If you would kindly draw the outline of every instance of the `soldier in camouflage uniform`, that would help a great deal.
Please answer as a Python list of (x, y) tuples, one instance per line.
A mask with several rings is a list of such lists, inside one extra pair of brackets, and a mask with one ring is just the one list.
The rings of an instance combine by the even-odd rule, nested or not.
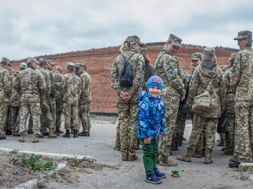
[(2, 139), (6, 139), (5, 133), (4, 130), (6, 124), (6, 120), (8, 111), (9, 103), (9, 96), (12, 90), (11, 87), (11, 83), (9, 79), (9, 72), (6, 70), (8, 61), (9, 60), (4, 57), (3, 57), (0, 63), (0, 140)]
[(80, 71), (80, 63), (76, 63), (75, 66), (75, 76), (76, 74), (79, 78), (81, 74)]
[(15, 89), (14, 89), (17, 76), (19, 73), (21, 71), (27, 68), (27, 64), (24, 62), (23, 61), (20, 65), (20, 70), (15, 72), (12, 78), (12, 92), (10, 100), (10, 113), (10, 122), (9, 120), (11, 131), (13, 136), (19, 136), (19, 127), (20, 117), (19, 113), (20, 107), (20, 96)]
[(253, 138), (253, 77), (253, 61), (252, 40), (252, 32), (248, 31), (239, 31), (237, 37), (233, 39), (238, 40), (238, 46), (240, 47), (240, 51), (236, 55), (235, 61), (234, 61), (232, 69), (231, 80), (230, 79), (231, 86), (236, 86), (235, 109), (236, 124), (235, 133), (235, 150), (234, 154), (237, 159), (234, 163), (229, 164), (230, 167), (239, 167), (240, 163), (248, 163), (252, 162)]
[(61, 116), (63, 112), (63, 98), (64, 80), (64, 76), (62, 74), (62, 67), (60, 66), (56, 66), (56, 70), (54, 74), (54, 80), (55, 92), (56, 110), (56, 133), (60, 134), (64, 132), (60, 130), (61, 124)]
[(90, 136), (90, 130), (91, 126), (90, 119), (90, 111), (91, 93), (91, 83), (92, 81), (90, 76), (87, 71), (86, 64), (81, 62), (79, 71), (80, 71), (81, 86), (80, 91), (81, 92), (79, 100), (79, 118), (80, 118), (83, 129), (83, 131), (78, 135), (81, 136)]
[(159, 54), (156, 61), (156, 66), (155, 71), (157, 75), (161, 77), (164, 83), (164, 88), (160, 96), (164, 99), (166, 112), (166, 134), (163, 139), (163, 143), (160, 147), (160, 152), (159, 158), (161, 166), (176, 166), (177, 162), (174, 161), (169, 158), (170, 153), (172, 144), (172, 140), (178, 112), (179, 105), (180, 101), (184, 100), (185, 96), (185, 92), (184, 85), (182, 79), (182, 71), (180, 65), (180, 60), (175, 56), (181, 46), (182, 39), (172, 34), (170, 34), (169, 38), (164, 47)]
[(20, 115), (20, 121), (19, 130), (20, 136), (19, 141), (21, 142), (25, 142), (25, 135), (27, 130), (26, 125), (29, 114), (30, 114), (30, 117), (33, 121), (33, 137), (32, 142), (35, 143), (39, 142), (38, 137), (41, 133), (40, 132), (41, 127), (40, 122), (41, 109), (40, 108), (40, 102), (41, 98), (45, 98), (46, 100), (46, 88), (45, 81), (41, 73), (35, 70), (36, 66), (36, 60), (33, 58), (28, 58), (27, 61), (27, 69), (24, 70), (19, 73), (16, 79), (16, 81), (14, 85), (15, 89), (20, 96), (20, 101), (21, 105), (19, 113)]
[(49, 130), (48, 137), (51, 138), (55, 138), (58, 136), (54, 134), (55, 129), (55, 125), (53, 123), (52, 114), (51, 116), (50, 108), (48, 102), (49, 97), (50, 99), (51, 89), (51, 81), (49, 73), (45, 70), (47, 66), (47, 60), (45, 59), (41, 59), (39, 62), (39, 67), (38, 65), (37, 69), (43, 76), (45, 80), (46, 84), (46, 98), (41, 98), (41, 113), (42, 113), (41, 117), (41, 121), (44, 121), (44, 124), (41, 126), (44, 128), (41, 128), (43, 134), (45, 135), (47, 132), (47, 127)]
[(75, 63), (69, 62), (67, 64), (67, 73), (64, 77), (65, 79), (64, 84), (63, 95), (64, 93), (63, 100), (63, 108), (65, 119), (65, 126), (66, 132), (63, 136), (63, 137), (70, 138), (70, 130), (72, 126), (74, 132), (73, 134), (73, 138), (78, 138), (78, 133), (77, 135), (79, 121), (78, 120), (78, 102), (80, 95), (80, 78), (74, 74)]
[[(128, 36), (123, 45), (124, 45), (125, 50), (122, 54), (118, 55), (113, 63), (111, 71), (111, 76), (112, 88), (116, 91), (117, 95), (117, 101), (118, 115), (120, 130), (121, 153), (122, 155), (121, 159), (124, 161), (133, 161), (139, 158), (136, 156), (137, 140), (137, 123), (138, 109), (137, 111), (138, 103), (138, 98), (141, 91), (143, 82), (144, 74), (143, 65), (144, 67), (144, 58), (140, 53), (139, 55), (140, 47), (144, 44), (140, 42), (140, 38), (136, 36)], [(132, 86), (126, 87), (120, 86), (120, 73), (124, 66), (124, 57), (128, 61), (132, 71), (134, 77)]]
[(214, 56), (214, 50), (211, 48), (205, 48), (203, 54), (203, 62), (195, 69), (192, 82), (190, 87), (189, 96), (189, 107), (191, 107), (195, 97), (203, 93), (206, 89), (210, 87), (210, 94), (211, 102), (210, 109), (205, 112), (201, 113), (195, 113), (193, 118), (196, 118), (197, 122), (192, 128), (192, 132), (189, 141), (185, 155), (181, 155), (177, 156), (177, 160), (183, 161), (190, 162), (195, 149), (197, 143), (201, 134), (202, 134), (204, 127), (204, 134), (206, 138), (205, 143), (205, 158), (204, 163), (209, 164), (213, 163), (212, 157), (213, 148), (215, 140), (216, 127), (218, 120), (218, 118), (224, 110), (225, 106), (224, 101), (224, 93), (225, 91), (223, 77), (221, 71), (218, 67), (212, 60)]
[(232, 73), (232, 69), (233, 63), (235, 59), (236, 55), (236, 53), (234, 53), (230, 55), (229, 62), (229, 66), (224, 75), (225, 91), (226, 96), (225, 99), (225, 104), (226, 118), (228, 122), (229, 126), (229, 133), (226, 133), (225, 142), (226, 142), (226, 146), (224, 152), (226, 154), (231, 155), (234, 153), (234, 149), (235, 125), (235, 100), (236, 86), (232, 86), (230, 82)]

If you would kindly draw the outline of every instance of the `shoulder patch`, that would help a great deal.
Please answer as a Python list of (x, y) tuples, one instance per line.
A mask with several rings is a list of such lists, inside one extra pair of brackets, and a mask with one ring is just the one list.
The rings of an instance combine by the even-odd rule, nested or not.
[(176, 74), (174, 70), (170, 67), (171, 68), (168, 68), (169, 75), (173, 78), (177, 77), (176, 76)]

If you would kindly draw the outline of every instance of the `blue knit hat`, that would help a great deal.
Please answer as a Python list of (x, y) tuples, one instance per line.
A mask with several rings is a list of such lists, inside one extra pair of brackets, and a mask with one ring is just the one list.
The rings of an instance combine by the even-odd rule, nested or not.
[(147, 85), (147, 89), (149, 92), (150, 87), (155, 86), (157, 86), (162, 92), (163, 87), (163, 83), (162, 79), (158, 76), (153, 76), (149, 78)]

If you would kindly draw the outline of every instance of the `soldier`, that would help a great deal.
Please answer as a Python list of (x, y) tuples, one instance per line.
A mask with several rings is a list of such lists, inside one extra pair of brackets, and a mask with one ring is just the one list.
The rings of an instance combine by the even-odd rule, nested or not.
[(76, 63), (75, 66), (75, 76), (76, 74), (79, 78), (81, 74), (80, 71), (80, 63)]
[(224, 83), (221, 71), (215, 63), (213, 62), (214, 52), (212, 48), (204, 48), (203, 55), (203, 62), (195, 69), (192, 82), (190, 86), (189, 97), (189, 107), (191, 107), (195, 96), (202, 94), (207, 88), (210, 88), (210, 94), (211, 102), (210, 109), (205, 112), (199, 114), (195, 113), (194, 118), (197, 122), (192, 128), (192, 132), (189, 141), (185, 155), (181, 155), (177, 156), (177, 160), (183, 161), (190, 162), (195, 149), (197, 143), (201, 134), (202, 134), (204, 127), (204, 134), (206, 139), (205, 142), (205, 157), (204, 164), (210, 164), (214, 162), (211, 157), (215, 140), (215, 135), (218, 118), (224, 110), (225, 106), (224, 105)]
[[(118, 115), (120, 130), (121, 153), (122, 155), (121, 159), (124, 161), (133, 161), (138, 159), (135, 152), (137, 147), (136, 145), (138, 140), (137, 135), (137, 119), (138, 113), (137, 109), (138, 105), (138, 98), (141, 91), (143, 82), (144, 74), (143, 68), (144, 60), (143, 56), (139, 53), (140, 49), (143, 44), (138, 36), (128, 36), (123, 45), (125, 50), (122, 54), (118, 55), (113, 63), (111, 71), (111, 76), (112, 88), (116, 91), (117, 95), (117, 101)], [(127, 86), (123, 86), (120, 82), (120, 74), (124, 66), (126, 60), (128, 60), (130, 66), (132, 71), (133, 77), (133, 81), (132, 85)]]
[(185, 93), (184, 85), (182, 79), (182, 71), (180, 67), (180, 60), (175, 56), (181, 46), (182, 39), (172, 34), (170, 34), (169, 38), (165, 44), (164, 47), (159, 54), (156, 61), (156, 66), (155, 71), (157, 75), (161, 77), (164, 82), (164, 88), (160, 96), (165, 100), (166, 118), (166, 134), (163, 140), (163, 144), (160, 147), (160, 153), (159, 158), (161, 166), (176, 166), (178, 162), (172, 161), (169, 157), (171, 149), (173, 135), (176, 122), (179, 105), (180, 101), (184, 100), (186, 91)]
[(64, 76), (62, 74), (62, 67), (60, 66), (56, 66), (56, 70), (54, 74), (54, 80), (55, 92), (56, 110), (56, 133), (59, 134), (64, 132), (60, 130), (61, 124), (61, 116), (63, 112), (63, 100), (62, 102), (63, 97), (64, 81)]
[(53, 123), (52, 114), (51, 116), (50, 108), (48, 102), (49, 97), (50, 99), (51, 89), (51, 81), (49, 73), (45, 70), (47, 66), (47, 60), (45, 59), (41, 59), (39, 62), (39, 67), (38, 65), (37, 69), (43, 76), (45, 80), (46, 84), (46, 98), (41, 98), (41, 111), (42, 113), (41, 120), (46, 122), (43, 124), (41, 129), (43, 135), (46, 135), (47, 131), (47, 127), (49, 130), (48, 137), (51, 138), (55, 138), (58, 136), (54, 134), (55, 129), (55, 125)]
[(46, 98), (46, 88), (45, 81), (41, 73), (35, 70), (36, 66), (36, 59), (32, 58), (28, 58), (27, 61), (27, 69), (24, 70), (20, 72), (17, 76), (15, 84), (15, 89), (20, 96), (20, 102), (21, 104), (19, 113), (20, 115), (20, 124), (19, 133), (20, 135), (19, 142), (25, 142), (25, 136), (27, 128), (26, 127), (28, 116), (30, 114), (33, 121), (33, 136), (32, 143), (36, 143), (39, 142), (38, 137), (41, 133), (40, 132), (41, 127), (40, 122), (40, 113), (41, 115), (40, 102), (41, 98)]
[(226, 133), (225, 140), (226, 144), (225, 145), (224, 153), (228, 155), (232, 155), (234, 153), (235, 131), (235, 98), (236, 88), (235, 86), (231, 86), (230, 79), (231, 81), (232, 70), (231, 66), (232, 68), (236, 55), (236, 53), (234, 53), (230, 55), (230, 57), (228, 63), (229, 64), (227, 70), (226, 70), (224, 75), (225, 91), (226, 96), (225, 99), (225, 104), (226, 118), (228, 122), (229, 126), (229, 133)]
[(248, 163), (252, 162), (253, 138), (253, 120), (252, 116), (253, 112), (253, 71), (252, 67), (253, 63), (252, 39), (252, 31), (238, 31), (238, 37), (234, 38), (234, 40), (238, 40), (238, 44), (240, 51), (236, 55), (235, 61), (234, 61), (232, 69), (231, 80), (230, 79), (231, 86), (236, 86), (235, 109), (236, 124), (235, 135), (235, 150), (234, 154), (235, 158), (235, 162), (228, 164), (231, 168), (235, 167), (238, 168), (241, 163)]
[(90, 76), (87, 71), (87, 68), (85, 63), (82, 63), (81, 62), (79, 71), (80, 71), (81, 86), (80, 91), (81, 92), (79, 100), (79, 118), (80, 118), (83, 129), (83, 131), (78, 135), (81, 136), (90, 136), (90, 130), (91, 126), (90, 119), (90, 110), (91, 92), (91, 83), (92, 81)]
[(3, 57), (0, 63), (0, 140), (2, 139), (6, 139), (5, 132), (4, 134), (4, 129), (6, 124), (6, 120), (8, 111), (9, 103), (9, 96), (11, 92), (11, 83), (9, 79), (9, 72), (5, 69), (7, 69), (8, 59), (7, 59), (4, 57)]
[(64, 76), (65, 78), (63, 93), (64, 94), (63, 99), (63, 108), (65, 119), (65, 126), (66, 132), (63, 136), (63, 137), (70, 138), (70, 129), (72, 125), (74, 131), (73, 135), (73, 139), (78, 137), (77, 130), (78, 132), (78, 102), (80, 94), (80, 78), (74, 74), (74, 70), (75, 66), (73, 62), (68, 62), (67, 65), (67, 74)]

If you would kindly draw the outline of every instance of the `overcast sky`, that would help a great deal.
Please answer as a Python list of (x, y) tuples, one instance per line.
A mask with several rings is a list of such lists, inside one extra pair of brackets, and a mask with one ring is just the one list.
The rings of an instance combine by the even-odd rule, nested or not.
[(158, 42), (162, 42), (166, 41), (170, 33), (177, 35), (182, 38), (184, 44), (188, 44), (215, 47), (217, 46), (237, 48), (237, 42), (232, 39), (237, 36), (238, 31), (245, 30), (253, 31), (253, 0), (0, 0), (0, 57), (6, 57), (12, 60), (22, 59), (31, 56), (37, 56), (61, 53), (73, 51), (86, 50), (120, 45), (129, 35), (138, 35), (144, 43)]

